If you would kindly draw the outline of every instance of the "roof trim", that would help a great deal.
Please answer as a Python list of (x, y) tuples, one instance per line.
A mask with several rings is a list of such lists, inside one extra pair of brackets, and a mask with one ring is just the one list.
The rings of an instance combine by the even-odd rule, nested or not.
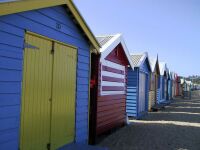
[(159, 62), (160, 74), (161, 75), (163, 76), (165, 71), (169, 70), (167, 68), (167, 64), (164, 62)]
[[(134, 69), (135, 66), (134, 65), (131, 59), (131, 57), (129, 51), (121, 34), (117, 34), (115, 35), (111, 35), (114, 36), (114, 37), (110, 39), (107, 43), (103, 45), (101, 49), (100, 48), (101, 56), (100, 61), (103, 61), (112, 51), (117, 45), (121, 43), (122, 46), (126, 56), (132, 69)], [(101, 36), (96, 36), (99, 37), (103, 37)]]
[[(87, 37), (93, 46), (92, 51), (96, 53), (99, 53), (100, 46), (98, 42), (88, 26), (78, 10), (72, 1), (73, 0), (44, 0), (40, 1), (30, 0), (19, 0), (15, 1), (12, 1), (0, 3), (0, 16), (5, 15), (27, 11), (49, 7), (51, 7), (59, 5), (67, 5), (74, 17), (79, 24), (82, 29), (85, 33)], [(14, 9), (9, 9), (11, 8), (16, 8)]]

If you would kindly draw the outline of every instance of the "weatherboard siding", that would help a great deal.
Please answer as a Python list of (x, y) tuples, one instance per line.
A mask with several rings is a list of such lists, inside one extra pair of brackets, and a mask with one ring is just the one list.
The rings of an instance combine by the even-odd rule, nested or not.
[[(90, 58), (89, 45), (85, 38), (67, 13), (63, 6), (57, 6), (55, 7), (47, 8), (43, 9), (24, 12), (10, 15), (0, 16), (0, 111), (0, 149), (18, 149), (20, 124), (20, 117), (21, 95), (21, 89), (23, 66), (23, 52), (24, 36), (26, 30), (31, 31), (64, 43), (76, 46), (78, 49), (77, 78), (77, 94), (76, 101), (77, 105), (76, 112), (76, 142), (87, 142), (88, 136), (88, 89)], [(58, 23), (61, 28), (57, 29)]]
[(127, 115), (133, 117), (137, 117), (138, 115), (138, 110), (137, 112), (138, 106), (138, 76), (139, 78), (138, 72), (138, 68), (135, 68), (133, 72), (132, 68), (128, 68), (128, 73), (127, 86), (127, 90), (126, 105), (126, 109)]
[[(137, 119), (141, 117), (144, 113), (148, 111), (148, 107), (149, 89), (149, 74), (150, 72), (147, 59), (146, 59), (142, 65), (138, 68), (139, 67), (135, 67), (134, 70), (133, 70), (129, 68), (128, 71), (127, 91), (126, 106), (127, 106), (126, 109), (127, 115), (131, 117), (136, 117)], [(139, 88), (140, 82), (139, 75), (140, 73), (144, 73), (145, 75), (145, 95), (145, 102), (143, 103), (140, 102), (139, 96), (139, 92), (140, 86)], [(142, 106), (139, 106), (141, 103), (143, 108), (144, 106), (144, 111), (140, 112), (139, 109)]]
[[(127, 60), (123, 50), (120, 44), (115, 48), (114, 48), (110, 54), (104, 59), (100, 61), (98, 73), (98, 95), (97, 100), (96, 121), (96, 134), (99, 135), (112, 129), (121, 126), (125, 124), (126, 118), (126, 97), (127, 75)], [(118, 49), (118, 55), (115, 54)]]

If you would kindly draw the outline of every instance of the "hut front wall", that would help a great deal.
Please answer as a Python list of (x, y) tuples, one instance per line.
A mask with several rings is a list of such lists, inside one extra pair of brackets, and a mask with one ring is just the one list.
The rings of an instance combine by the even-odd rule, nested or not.
[(128, 116), (133, 117), (137, 117), (138, 115), (138, 87), (139, 81), (138, 83), (139, 77), (139, 69), (137, 68), (135, 68), (133, 72), (132, 68), (128, 68), (128, 74), (127, 85), (127, 89), (126, 106), (126, 112)]
[(89, 45), (85, 38), (79, 29), (67, 13), (65, 6), (58, 6), (54, 7), (36, 10), (19, 13), (10, 15), (0, 16), (0, 123), (0, 149), (18, 149), (19, 145), (20, 116), (21, 98), (21, 90), (23, 66), (23, 59), (24, 39), (26, 30), (37, 33), (52, 39), (68, 44), (76, 46), (78, 49), (77, 71), (76, 110), (76, 136), (75, 138), (77, 142), (87, 142), (88, 136), (88, 96), (89, 82), (90, 50)]
[(96, 128), (96, 134), (97, 136), (112, 129), (113, 128), (121, 126), (125, 124), (126, 118), (126, 97), (127, 75), (127, 69), (128, 61), (121, 45), (120, 43), (106, 58), (101, 61), (100, 60), (99, 81), (98, 85), (99, 85), (97, 101)]
[(149, 95), (148, 110), (150, 111), (153, 106), (154, 106), (156, 102), (155, 95), (155, 86), (156, 82), (155, 84), (156, 77), (155, 79), (155, 73), (151, 73), (150, 76), (150, 80), (149, 85), (150, 83), (149, 87), (150, 85), (149, 90)]
[(133, 72), (133, 70), (129, 70), (128, 73), (128, 77), (127, 96), (127, 114), (128, 116), (132, 116), (138, 118), (139, 118), (143, 115), (148, 111), (149, 90), (149, 76), (150, 70), (148, 66), (148, 63), (147, 58), (142, 65), (141, 64), (140, 68), (135, 68)]
[(155, 100), (155, 91), (149, 91), (149, 99), (148, 110), (150, 111), (153, 106), (154, 106), (156, 101)]

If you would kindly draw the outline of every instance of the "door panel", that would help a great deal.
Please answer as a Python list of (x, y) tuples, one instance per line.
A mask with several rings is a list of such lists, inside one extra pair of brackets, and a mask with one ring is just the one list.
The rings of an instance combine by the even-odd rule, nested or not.
[(21, 123), (20, 150), (42, 150), (46, 149), (47, 142), (49, 144), (50, 130), (50, 103), (49, 99), (51, 98), (51, 92), (52, 70), (52, 56), (50, 52), (52, 47), (52, 42), (48, 40), (38, 37), (32, 35), (26, 34), (25, 40), (24, 63), (22, 91), (22, 95), (21, 118)]
[(53, 73), (52, 104), (52, 111), (51, 136), (51, 140), (52, 148), (55, 149), (59, 148), (61, 146), (74, 141), (75, 133), (75, 102), (76, 80), (76, 70), (77, 54), (77, 50), (74, 48), (63, 45), (56, 43), (55, 42), (54, 49), (55, 47), (54, 58)]
[(146, 79), (146, 75), (144, 73), (140, 73), (139, 76), (139, 112), (144, 112), (145, 110), (145, 105), (146, 93), (145, 89), (146, 91), (146, 84), (145, 83)]

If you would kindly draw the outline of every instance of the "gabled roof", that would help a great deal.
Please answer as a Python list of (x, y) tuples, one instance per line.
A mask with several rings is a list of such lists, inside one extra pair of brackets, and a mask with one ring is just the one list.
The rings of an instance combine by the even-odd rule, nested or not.
[(128, 49), (125, 43), (121, 34), (114, 34), (116, 35), (112, 35), (96, 36), (96, 37), (101, 46), (100, 50), (101, 54), (101, 59), (100, 59), (101, 61), (107, 57), (112, 51), (113, 49), (121, 43), (122, 46), (126, 56), (132, 69), (134, 69), (134, 65), (131, 59), (131, 57)]
[(144, 56), (143, 58), (143, 54), (131, 54), (131, 58), (135, 67), (140, 67), (141, 63), (142, 64)]
[(167, 71), (167, 66), (165, 62), (159, 62), (160, 74), (160, 75), (164, 75), (165, 71)]
[(93, 49), (92, 50), (97, 53), (100, 47), (100, 46), (98, 42), (88, 26), (83, 18), (76, 7), (72, 1), (73, 0), (14, 0), (3, 0), (3, 2), (0, 2), (0, 16), (5, 15), (16, 13), (38, 9), (60, 5), (66, 5), (69, 9), (76, 21), (84, 32), (87, 37), (91, 43), (93, 47)]
[(139, 54), (133, 53), (131, 54), (131, 58), (135, 67), (141, 67), (141, 65), (145, 62), (146, 58), (148, 60), (148, 64), (151, 71), (152, 71), (151, 68), (149, 59), (148, 54), (149, 53), (145, 52), (143, 53), (139, 53), (141, 54), (137, 53)]
[(140, 54), (136, 54), (132, 53), (131, 56), (131, 58), (135, 67), (140, 67), (145, 61), (147, 58), (151, 72), (152, 70), (150, 65), (149, 56), (148, 58), (148, 54), (149, 53), (145, 52)]
[(158, 56), (157, 54), (157, 58), (150, 58), (149, 56), (149, 58), (151, 69), (152, 72), (156, 72), (157, 70), (157, 72), (160, 76), (160, 72), (159, 61)]
[(154, 71), (156, 66), (157, 59), (151, 58), (149, 58), (151, 70)]

